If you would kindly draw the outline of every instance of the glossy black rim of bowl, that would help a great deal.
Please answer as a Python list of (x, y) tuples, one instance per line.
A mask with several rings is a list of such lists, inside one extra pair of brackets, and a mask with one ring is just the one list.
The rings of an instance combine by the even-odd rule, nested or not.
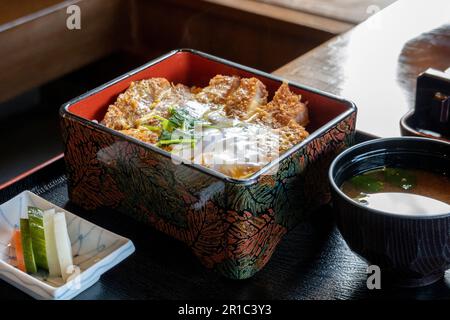
[[(399, 154), (417, 154), (422, 156), (437, 157), (441, 157), (450, 162), (450, 143), (443, 141), (428, 138), (416, 137), (400, 137), (396, 138), (383, 138), (372, 140), (358, 144), (345, 150), (336, 157), (330, 166), (329, 171), (329, 179), (332, 189), (341, 197), (351, 204), (369, 212), (400, 218), (413, 219), (427, 219), (440, 218), (450, 216), (450, 212), (445, 213), (421, 215), (405, 214), (400, 214), (370, 208), (355, 201), (345, 194), (336, 183), (336, 178), (345, 173), (351, 165), (363, 160), (366, 157), (379, 155), (384, 153)], [(397, 143), (397, 148), (391, 147)], [(360, 173), (371, 169), (370, 168), (359, 172)], [(371, 168), (376, 170), (377, 167)]]
[(429, 138), (443, 141), (450, 142), (449, 140), (444, 137), (438, 137), (418, 131), (412, 124), (415, 114), (415, 110), (411, 110), (405, 114), (400, 120), (400, 127), (403, 136), (411, 136)]

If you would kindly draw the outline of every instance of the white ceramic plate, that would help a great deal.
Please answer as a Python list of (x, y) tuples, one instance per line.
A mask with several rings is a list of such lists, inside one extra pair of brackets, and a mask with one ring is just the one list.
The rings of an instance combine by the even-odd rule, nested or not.
[[(33, 297), (37, 299), (43, 299), (60, 300), (71, 299), (98, 281), (101, 275), (122, 261), (135, 251), (134, 245), (129, 239), (122, 237), (104, 229), (52, 204), (44, 199), (29, 191), (25, 191), (0, 206), (0, 278)], [(12, 265), (14, 258), (14, 252), (9, 245), (15, 225), (19, 225), (19, 220), (29, 205), (38, 207), (44, 210), (55, 208), (57, 212), (64, 212), (68, 226), (68, 231), (71, 242), (74, 264), (79, 267), (79, 274), (65, 284), (61, 278), (49, 278), (43, 273), (30, 275), (18, 269)]]

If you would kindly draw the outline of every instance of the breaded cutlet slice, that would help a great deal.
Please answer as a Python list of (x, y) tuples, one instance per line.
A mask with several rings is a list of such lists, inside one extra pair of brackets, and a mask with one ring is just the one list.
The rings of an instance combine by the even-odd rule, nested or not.
[(137, 128), (141, 123), (140, 119), (144, 117), (151, 112), (164, 116), (166, 116), (167, 111), (170, 106), (181, 104), (190, 99), (192, 95), (189, 88), (181, 84), (173, 86), (169, 81), (164, 78), (151, 78), (148, 79), (132, 82), (129, 87), (124, 93), (120, 94), (115, 103), (109, 106), (108, 110), (102, 122), (105, 126), (118, 130), (124, 130), (132, 128)]
[(147, 143), (155, 144), (158, 140), (159, 135), (156, 133), (151, 131), (144, 127), (140, 127), (136, 129), (134, 128), (124, 130), (120, 130), (118, 131), (126, 135), (130, 136)]
[(251, 121), (267, 125), (275, 129), (280, 135), (280, 152), (284, 152), (305, 139), (309, 134), (305, 128), (309, 121), (307, 105), (301, 101), (301, 96), (294, 93), (290, 90), (287, 83), (283, 83), (275, 93), (273, 99), (266, 105), (262, 105)]
[(225, 104), (228, 95), (232, 92), (239, 86), (240, 82), (240, 78), (236, 76), (231, 76), (217, 75), (210, 80), (208, 86), (200, 90), (194, 90), (196, 93), (195, 97), (199, 102), (208, 104), (221, 105)]
[(153, 78), (144, 80), (132, 82), (129, 87), (124, 93), (120, 94), (114, 104), (110, 105), (102, 123), (111, 129), (122, 130), (132, 128), (135, 126), (135, 121), (151, 111), (152, 105), (165, 91), (170, 91), (171, 87), (170, 82), (163, 78)]
[(279, 149), (281, 153), (282, 153), (288, 150), (305, 139), (309, 136), (309, 134), (304, 127), (299, 124), (294, 120), (290, 120), (286, 125), (274, 130), (277, 130), (280, 136), (280, 140)]
[(304, 127), (308, 124), (309, 120), (307, 105), (301, 101), (301, 96), (294, 93), (290, 90), (288, 84), (284, 82), (275, 93), (273, 99), (266, 105), (261, 108), (271, 115), (274, 127), (281, 127), (289, 124), (291, 120), (295, 120), (295, 122)]
[(249, 118), (263, 105), (267, 104), (267, 99), (268, 93), (264, 84), (256, 78), (252, 77), (253, 78), (243, 78), (241, 79), (238, 87), (227, 96), (224, 109), (227, 115), (244, 120)]

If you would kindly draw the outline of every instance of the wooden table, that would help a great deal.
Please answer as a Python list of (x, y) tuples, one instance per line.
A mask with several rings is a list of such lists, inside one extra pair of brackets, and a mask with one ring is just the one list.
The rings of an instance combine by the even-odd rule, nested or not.
[(47, 10), (50, 8), (59, 4), (63, 4), (64, 0), (22, 0), (20, 1), (4, 1), (0, 2), (0, 25), (2, 28), (6, 24), (14, 24), (14, 22), (18, 23), (17, 19), (18, 20), (31, 19), (35, 16), (36, 12), (43, 10)]
[[(62, 206), (91, 221), (131, 239), (136, 244), (136, 253), (119, 265), (108, 272), (92, 287), (79, 295), (77, 299), (354, 299), (450, 299), (450, 270), (444, 279), (428, 287), (413, 289), (390, 288), (383, 285), (382, 290), (368, 290), (366, 286), (366, 263), (352, 253), (338, 232), (333, 221), (333, 210), (329, 205), (320, 209), (312, 219), (291, 231), (284, 239), (266, 267), (252, 278), (245, 281), (231, 281), (203, 268), (182, 244), (125, 216), (106, 210), (94, 214), (86, 212), (68, 202), (64, 163), (61, 159), (0, 191), (0, 204), (25, 189), (31, 189), (56, 204)], [(413, 103), (414, 81), (417, 73), (430, 66), (443, 69), (449, 65), (448, 15), (448, 0), (421, 1), (417, 0), (402, 0), (349, 32), (336, 38), (275, 72), (290, 79), (349, 97), (357, 103), (360, 109), (358, 126), (360, 130), (380, 135), (398, 135), (398, 119)], [(0, 299), (26, 299), (26, 295), (4, 282), (0, 282)], [(101, 39), (108, 39), (115, 30), (106, 28), (103, 20), (95, 24), (102, 32), (87, 33), (103, 37), (84, 38), (92, 43)], [(108, 6), (107, 21), (114, 21), (120, 11)], [(89, 1), (89, 5), (101, 5), (100, 1)], [(64, 13), (55, 13), (54, 19), (60, 19)], [(97, 19), (93, 14), (86, 19)], [(428, 17), (421, 20), (417, 16)], [(73, 34), (75, 39), (81, 35)]]
[[(231, 51), (227, 40), (233, 36), (222, 21), (221, 37), (215, 42), (203, 32), (225, 12), (234, 16), (243, 15), (248, 18), (256, 2), (252, 0), (200, 0), (186, 3), (179, 0), (148, 2), (144, 1), (64, 0), (45, 0), (41, 6), (46, 8), (46, 15), (39, 19), (40, 14), (27, 14), (38, 5), (33, 1), (26, 0), (24, 6), (11, 7), (2, 14), (13, 22), (0, 25), (0, 53), (4, 58), (0, 60), (0, 101), (8, 99), (19, 93), (51, 80), (115, 51), (125, 48), (133, 48), (141, 52), (147, 50), (143, 45), (151, 45), (153, 52), (167, 51), (177, 46), (192, 47), (220, 55), (230, 58), (235, 54), (247, 56), (240, 62), (254, 66), (256, 60), (260, 66), (273, 55), (272, 48), (278, 48), (277, 56), (289, 57), (288, 52), (309, 50), (310, 45), (327, 37), (316, 24), (326, 25), (329, 30), (345, 30), (350, 24), (274, 6), (262, 4), (252, 20), (258, 27), (235, 29), (241, 36)], [(346, 33), (340, 35), (275, 71), (279, 75), (295, 81), (335, 93), (354, 100), (359, 108), (358, 129), (375, 136), (395, 136), (400, 135), (398, 121), (414, 104), (415, 81), (418, 74), (428, 68), (446, 69), (450, 64), (450, 0), (400, 0), (393, 4)], [(84, 28), (78, 32), (67, 32), (65, 25), (66, 13), (64, 5), (76, 3), (82, 7)], [(305, 21), (304, 26), (289, 36), (267, 28), (266, 42), (253, 42), (262, 23), (272, 24), (285, 17), (278, 27), (295, 29), (293, 21)], [(161, 4), (170, 3), (177, 11), (176, 23), (166, 23), (163, 29), (165, 33), (161, 36), (161, 23), (148, 18), (153, 15), (158, 2), (158, 8), (168, 10)], [(199, 36), (178, 38), (188, 26)], [(16, 18), (22, 15), (28, 16), (26, 23), (18, 23)], [(23, 50), (24, 45), (30, 44), (30, 39), (34, 39), (34, 45)], [(130, 16), (122, 15), (123, 11), (130, 12)], [(269, 19), (267, 13), (274, 13)], [(163, 47), (155, 48), (155, 43)], [(158, 16), (164, 16), (163, 10)], [(133, 4), (139, 5), (138, 10)]]
[(323, 17), (356, 25), (367, 19), (371, 15), (381, 10), (397, 0), (252, 0), (255, 1), (271, 4), (287, 8), (302, 12), (308, 13)]
[[(238, 281), (225, 278), (217, 273), (204, 268), (186, 246), (180, 242), (127, 216), (110, 209), (87, 212), (71, 203), (68, 199), (64, 160), (60, 159), (0, 190), (0, 203), (12, 198), (23, 190), (28, 189), (40, 195), (51, 202), (72, 212), (96, 224), (132, 240), (136, 248), (135, 253), (118, 265), (104, 274), (98, 282), (75, 298), (77, 300), (116, 299), (189, 300), (197, 299), (208, 300), (245, 300), (368, 299), (450, 299), (450, 270), (446, 271), (445, 278), (427, 287), (411, 289), (392, 287), (381, 278), (381, 290), (369, 290), (366, 285), (367, 273), (367, 264), (351, 251), (336, 228), (333, 209), (329, 206), (325, 206), (318, 210), (308, 219), (289, 232), (280, 243), (271, 259), (263, 269), (250, 279)], [(31, 299), (28, 295), (0, 280), (0, 299)]]
[(381, 137), (400, 135), (399, 120), (408, 110), (414, 106), (416, 77), (429, 67), (445, 70), (450, 66), (450, 0), (400, 0), (343, 35), (336, 37), (275, 71), (276, 74), (291, 80), (337, 94), (353, 100), (358, 108), (357, 130)]

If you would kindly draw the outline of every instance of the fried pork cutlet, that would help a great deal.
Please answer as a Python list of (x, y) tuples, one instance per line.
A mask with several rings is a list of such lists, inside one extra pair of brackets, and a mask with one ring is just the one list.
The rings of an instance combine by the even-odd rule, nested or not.
[(171, 86), (170, 90), (165, 91), (159, 98), (156, 106), (161, 116), (165, 117), (168, 115), (167, 112), (170, 107), (178, 106), (182, 106), (188, 101), (193, 99), (193, 96), (191, 92), (190, 88), (182, 84), (177, 84)]
[(264, 84), (260, 80), (253, 78), (243, 78), (241, 79), (238, 87), (227, 96), (224, 110), (228, 116), (236, 117), (242, 120), (249, 119), (257, 110), (261, 106), (267, 104), (267, 99), (268, 93)]
[(105, 126), (118, 130), (124, 130), (138, 127), (141, 123), (140, 119), (144, 117), (157, 107), (157, 113), (165, 116), (169, 107), (175, 105), (181, 104), (190, 99), (192, 95), (189, 88), (181, 84), (174, 86), (170, 82), (163, 78), (153, 78), (144, 80), (132, 82), (127, 90), (119, 96), (114, 104), (109, 106), (108, 110), (102, 122)]
[(306, 104), (301, 102), (301, 96), (292, 92), (287, 83), (283, 83), (275, 93), (272, 101), (267, 102), (268, 93), (264, 84), (256, 78), (241, 78), (237, 76), (230, 76), (218, 75), (211, 79), (208, 86), (204, 88), (190, 88), (181, 84), (174, 85), (163, 78), (154, 78), (133, 82), (127, 90), (119, 96), (116, 102), (110, 106), (102, 123), (111, 128), (148, 143), (154, 144), (159, 141), (162, 128), (162, 120), (172, 117), (169, 108), (184, 107), (195, 101), (221, 113), (223, 112), (224, 120), (228, 117), (240, 120), (247, 123), (254, 123), (270, 127), (279, 134), (281, 152), (286, 151), (306, 138), (309, 133), (304, 129), (309, 120)]
[(276, 130), (280, 136), (280, 151), (283, 152), (302, 141), (309, 135), (305, 128), (309, 121), (307, 106), (301, 102), (301, 96), (294, 93), (290, 90), (287, 83), (283, 83), (276, 92), (272, 100), (267, 104), (261, 106), (252, 121), (270, 126)]
[(299, 124), (294, 120), (290, 120), (288, 124), (277, 129), (274, 129), (279, 132), (280, 137), (279, 148), (280, 154), (288, 150), (305, 139), (309, 136), (309, 134), (304, 127)]
[(171, 91), (171, 86), (170, 82), (163, 78), (152, 78), (150, 79), (144, 80), (131, 83), (129, 87), (124, 93), (120, 94), (116, 101), (113, 105), (110, 105), (102, 123), (108, 127), (118, 130), (123, 130), (135, 127), (135, 121), (146, 114), (150, 112), (153, 103), (166, 91)]
[(283, 83), (276, 92), (271, 102), (261, 108), (269, 113), (272, 118), (272, 122), (275, 127), (280, 127), (288, 125), (293, 120), (300, 125), (304, 127), (308, 124), (309, 120), (307, 108), (305, 104), (301, 102), (301, 96), (294, 93), (290, 90), (287, 83)]
[(131, 136), (135, 138), (144, 142), (154, 144), (158, 141), (159, 136), (160, 135), (154, 132), (153, 132), (146, 128), (141, 126), (142, 127), (140, 127), (136, 129), (133, 128), (124, 130), (118, 130), (122, 133), (126, 135)]
[(224, 105), (229, 94), (238, 88), (240, 83), (240, 78), (236, 76), (229, 76), (217, 75), (211, 79), (208, 86), (204, 88), (199, 90), (194, 91), (198, 91), (195, 96), (196, 100), (202, 103), (220, 105)]

